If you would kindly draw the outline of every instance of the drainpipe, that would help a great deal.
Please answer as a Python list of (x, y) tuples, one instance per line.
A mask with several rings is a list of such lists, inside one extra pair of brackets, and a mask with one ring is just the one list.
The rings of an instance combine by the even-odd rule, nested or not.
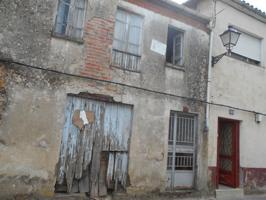
[[(213, 10), (212, 17), (211, 21), (209, 25), (210, 30), (209, 47), (209, 56), (208, 69), (207, 88), (207, 92), (206, 101), (209, 102), (210, 102), (210, 91), (212, 76), (212, 61), (213, 43), (213, 39), (214, 35), (213, 30), (215, 26), (216, 22), (216, 0), (213, 0)], [(210, 104), (207, 103), (206, 105), (205, 116), (205, 130), (204, 128), (205, 133), (208, 133), (209, 131), (209, 118), (210, 108)]]
[[(207, 84), (207, 94), (206, 101), (209, 102), (210, 100), (210, 91), (211, 81), (212, 60), (213, 41), (213, 32), (212, 28), (210, 34), (209, 51), (209, 56), (208, 69), (208, 73), (207, 77), (208, 75)], [(205, 133), (208, 133), (209, 129), (209, 118), (210, 106), (207, 102), (206, 106), (205, 115)]]

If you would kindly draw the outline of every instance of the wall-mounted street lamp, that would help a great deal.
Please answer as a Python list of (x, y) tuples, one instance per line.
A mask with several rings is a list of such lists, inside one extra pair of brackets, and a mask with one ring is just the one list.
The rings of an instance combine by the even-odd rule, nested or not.
[(228, 55), (231, 53), (231, 49), (235, 46), (236, 46), (237, 43), (241, 34), (240, 32), (239, 32), (231, 26), (229, 26), (228, 29), (221, 34), (220, 37), (224, 46), (225, 46), (227, 50), (228, 51), (220, 55), (214, 57), (213, 55), (212, 60), (212, 66), (214, 66), (223, 56)]

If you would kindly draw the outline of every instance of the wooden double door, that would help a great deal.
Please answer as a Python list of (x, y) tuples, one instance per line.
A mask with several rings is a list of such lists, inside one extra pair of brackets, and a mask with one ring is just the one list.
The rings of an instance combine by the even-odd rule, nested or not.
[(219, 118), (218, 123), (218, 148), (217, 171), (217, 184), (220, 184), (235, 188), (239, 187), (239, 126), (240, 122), (239, 121), (221, 118)]
[[(85, 94), (83, 95), (68, 95), (68, 101), (65, 110), (65, 123), (63, 128), (61, 145), (57, 171), (57, 178), (55, 188), (55, 192), (80, 193), (89, 193), (91, 198), (96, 198), (107, 195), (107, 190), (114, 191), (121, 189), (125, 190), (127, 185), (128, 154), (131, 129), (133, 106), (112, 102), (107, 99), (100, 101), (93, 95)], [(104, 97), (98, 96), (103, 99)]]

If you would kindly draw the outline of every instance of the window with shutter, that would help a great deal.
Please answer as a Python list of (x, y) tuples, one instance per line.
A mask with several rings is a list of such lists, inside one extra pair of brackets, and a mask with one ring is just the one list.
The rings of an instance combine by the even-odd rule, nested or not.
[(261, 54), (261, 39), (260, 39), (249, 34), (243, 32), (238, 30), (240, 32), (241, 32), (241, 35), (236, 46), (232, 49), (232, 56), (241, 60), (254, 64), (259, 65), (261, 62), (262, 55)]
[(58, 10), (56, 20), (54, 31), (55, 34), (61, 36), (66, 36), (72, 38), (81, 39), (83, 36), (83, 31), (85, 19), (86, 5), (86, 0), (59, 0), (58, 6)]
[(139, 71), (138, 67), (141, 55), (141, 44), (142, 28), (143, 18), (137, 15), (118, 8), (116, 15), (114, 35), (113, 43), (112, 64), (119, 67), (134, 71)]

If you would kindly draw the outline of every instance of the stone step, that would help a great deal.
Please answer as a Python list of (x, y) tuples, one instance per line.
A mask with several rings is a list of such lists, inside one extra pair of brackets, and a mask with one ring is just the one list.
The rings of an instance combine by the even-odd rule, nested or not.
[(238, 200), (243, 198), (244, 196), (244, 190), (241, 188), (225, 188), (227, 189), (222, 188), (221, 189), (217, 189), (216, 192), (216, 199), (219, 200)]

